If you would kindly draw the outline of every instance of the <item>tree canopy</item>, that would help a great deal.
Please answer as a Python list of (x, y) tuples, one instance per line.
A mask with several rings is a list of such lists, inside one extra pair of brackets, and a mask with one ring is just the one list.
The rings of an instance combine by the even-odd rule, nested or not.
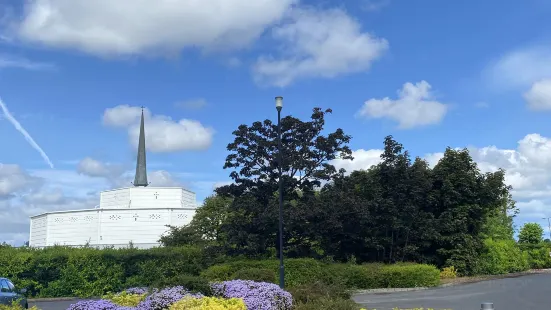
[[(403, 145), (388, 135), (384, 140), (380, 163), (362, 170), (347, 172), (343, 170), (338, 171), (331, 163), (335, 158), (354, 159), (348, 144), (352, 138), (341, 129), (324, 134), (325, 118), (331, 111), (315, 108), (308, 122), (289, 116), (282, 119), (284, 192), (284, 250), (286, 257), (312, 257), (345, 261), (353, 259), (360, 262), (402, 262), (407, 261), (431, 263), (441, 266), (454, 266), (466, 275), (477, 266), (477, 261), (484, 252), (484, 240), (513, 240), (513, 218), (518, 211), (510, 194), (510, 187), (505, 184), (505, 173), (502, 169), (489, 173), (481, 172), (467, 150), (446, 149), (441, 160), (433, 168), (422, 158), (412, 158)], [(208, 246), (219, 246), (229, 255), (274, 256), (278, 247), (277, 240), (278, 203), (277, 128), (270, 120), (243, 125), (233, 132), (234, 141), (228, 145), (228, 152), (224, 168), (229, 169), (233, 184), (217, 189), (216, 194), (205, 201), (190, 225), (171, 231), (187, 242), (197, 242), (197, 236)]]

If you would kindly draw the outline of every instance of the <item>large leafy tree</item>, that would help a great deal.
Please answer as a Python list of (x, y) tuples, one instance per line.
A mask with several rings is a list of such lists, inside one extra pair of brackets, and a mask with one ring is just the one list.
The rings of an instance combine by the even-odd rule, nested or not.
[[(283, 163), (281, 167), (287, 189), (291, 189), (291, 193), (297, 193), (293, 190), (309, 191), (316, 186), (320, 186), (321, 182), (330, 180), (337, 174), (337, 170), (330, 162), (337, 158), (352, 159), (352, 152), (348, 146), (351, 136), (347, 135), (340, 128), (329, 134), (324, 134), (325, 116), (333, 111), (329, 109), (324, 111), (320, 108), (314, 108), (309, 121), (303, 121), (290, 115), (281, 120)], [(233, 169), (229, 176), (235, 181), (232, 185), (220, 188), (218, 192), (237, 194), (259, 190), (271, 190), (270, 195), (277, 187), (279, 177), (278, 170), (278, 154), (277, 125), (267, 119), (262, 122), (258, 121), (249, 126), (241, 125), (233, 133), (235, 140), (227, 146), (229, 152), (223, 169)]]
[[(223, 229), (234, 250), (242, 249), (244, 254), (251, 255), (260, 254), (273, 247), (277, 247), (276, 239), (277, 225), (277, 196), (279, 177), (278, 154), (278, 127), (271, 120), (257, 121), (250, 126), (241, 125), (233, 133), (234, 141), (226, 146), (229, 152), (223, 169), (231, 169), (230, 177), (234, 180), (233, 184), (216, 189), (219, 195), (235, 197), (230, 208), (232, 215)], [(352, 159), (352, 153), (348, 145), (351, 138), (341, 128), (329, 133), (325, 133), (326, 116), (333, 112), (329, 109), (314, 108), (309, 121), (290, 116), (284, 117), (281, 121), (282, 143), (282, 164), (281, 169), (284, 181), (285, 207), (285, 232), (286, 242), (298, 253), (303, 253), (312, 243), (307, 224), (310, 220), (309, 208), (304, 202), (311, 201), (315, 195), (314, 189), (321, 186), (322, 182), (332, 180), (339, 172), (330, 162), (337, 158)]]

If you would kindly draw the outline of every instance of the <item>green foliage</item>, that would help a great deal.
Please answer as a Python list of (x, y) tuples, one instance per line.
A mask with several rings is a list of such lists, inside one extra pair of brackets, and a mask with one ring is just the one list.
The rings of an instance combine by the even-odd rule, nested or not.
[(542, 227), (537, 223), (525, 223), (520, 230), (519, 235), (519, 243), (532, 244), (539, 244), (543, 242), (543, 235), (544, 231)]
[(134, 294), (128, 293), (123, 291), (123, 292), (117, 294), (113, 294), (111, 293), (104, 296), (103, 295), (103, 299), (111, 300), (111, 301), (120, 306), (135, 307), (142, 301), (146, 298), (146, 294)]
[(525, 271), (530, 268), (527, 255), (521, 251), (517, 244), (512, 240), (500, 240), (496, 241), (488, 238), (485, 242), (485, 251), (481, 257), (478, 264), (474, 270), (476, 274), (485, 274), (489, 275), (496, 274), (502, 274)]
[(17, 248), (1, 247), (0, 252), (0, 274), (11, 279), (17, 287), (28, 289), (28, 295), (36, 297), (62, 297), (73, 296), (84, 297), (101, 296), (108, 292), (118, 291), (131, 286), (148, 286), (158, 279), (163, 278), (171, 278), (182, 274), (199, 275), (200, 271), (207, 267), (206, 263), (209, 259), (202, 250), (194, 247), (168, 248), (157, 248), (148, 250), (130, 249), (105, 249), (54, 247), (41, 250), (28, 248)]
[(520, 244), (520, 248), (527, 257), (528, 263), (531, 269), (538, 269), (551, 268), (551, 258), (550, 254), (551, 250), (551, 246), (545, 242), (539, 244), (523, 243)]
[(232, 276), (233, 279), (250, 280), (260, 282), (265, 282), (276, 283), (276, 273), (272, 270), (268, 269), (254, 268), (248, 269), (242, 269), (235, 272)]
[[(373, 264), (356, 265), (352, 264), (327, 264), (310, 259), (287, 259), (285, 267), (286, 287), (292, 288), (319, 282), (329, 285), (340, 286), (352, 289), (393, 288), (416, 287), (430, 287), (438, 285), (440, 280), (440, 271), (434, 266), (418, 264), (395, 264), (391, 265)], [(202, 273), (202, 276), (212, 281), (222, 281), (232, 279), (234, 275), (242, 270), (257, 269), (269, 269), (275, 273), (278, 269), (278, 260), (266, 260), (264, 261), (239, 261), (210, 267)]]
[(212, 295), (211, 287), (208, 280), (202, 277), (183, 274), (179, 274), (172, 277), (161, 278), (154, 282), (151, 286), (153, 288), (158, 288), (160, 289), (168, 287), (178, 286), (182, 286), (189, 290), (193, 292), (198, 292), (208, 296)]

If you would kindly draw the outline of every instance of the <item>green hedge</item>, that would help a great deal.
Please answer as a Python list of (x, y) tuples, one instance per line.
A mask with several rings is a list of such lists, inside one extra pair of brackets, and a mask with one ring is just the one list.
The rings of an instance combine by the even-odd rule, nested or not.
[(496, 240), (488, 239), (484, 241), (486, 250), (481, 256), (477, 265), (473, 270), (475, 274), (486, 275), (504, 274), (524, 271), (530, 269), (529, 255), (520, 249), (519, 245), (513, 240)]
[[(341, 285), (351, 289), (395, 288), (416, 287), (432, 287), (440, 284), (440, 272), (435, 266), (419, 264), (398, 264), (394, 265), (372, 264), (357, 265), (353, 264), (327, 264), (311, 259), (287, 259), (285, 263), (285, 273), (286, 287), (296, 287), (301, 285), (310, 284), (320, 280), (326, 284)], [(220, 281), (232, 279), (236, 273), (242, 270), (259, 269), (268, 269), (278, 272), (278, 260), (266, 260), (264, 261), (239, 261), (211, 266), (200, 274), (211, 281)]]
[(51, 297), (74, 296), (83, 297), (100, 296), (109, 291), (117, 291), (132, 286), (148, 286), (163, 278), (171, 278), (183, 274), (198, 276), (205, 267), (208, 260), (200, 249), (191, 247), (173, 248), (157, 248), (148, 250), (128, 249), (108, 249), (100, 250), (88, 248), (51, 247), (43, 250), (0, 247), (0, 275), (11, 278), (17, 286), (27, 288), (30, 296), (39, 297)]

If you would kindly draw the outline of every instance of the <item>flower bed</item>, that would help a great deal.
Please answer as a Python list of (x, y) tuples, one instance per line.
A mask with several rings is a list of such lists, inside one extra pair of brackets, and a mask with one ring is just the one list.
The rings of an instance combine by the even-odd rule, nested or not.
[(214, 297), (207, 297), (200, 293), (193, 293), (181, 286), (165, 288), (161, 290), (155, 289), (150, 291), (146, 288), (131, 288), (116, 294), (108, 294), (102, 299), (81, 301), (70, 306), (67, 310), (178, 310), (183, 309), (206, 310), (292, 310), (292, 298), (291, 294), (281, 289), (277, 285), (270, 283), (239, 280), (234, 281), (216, 282), (211, 284)]

